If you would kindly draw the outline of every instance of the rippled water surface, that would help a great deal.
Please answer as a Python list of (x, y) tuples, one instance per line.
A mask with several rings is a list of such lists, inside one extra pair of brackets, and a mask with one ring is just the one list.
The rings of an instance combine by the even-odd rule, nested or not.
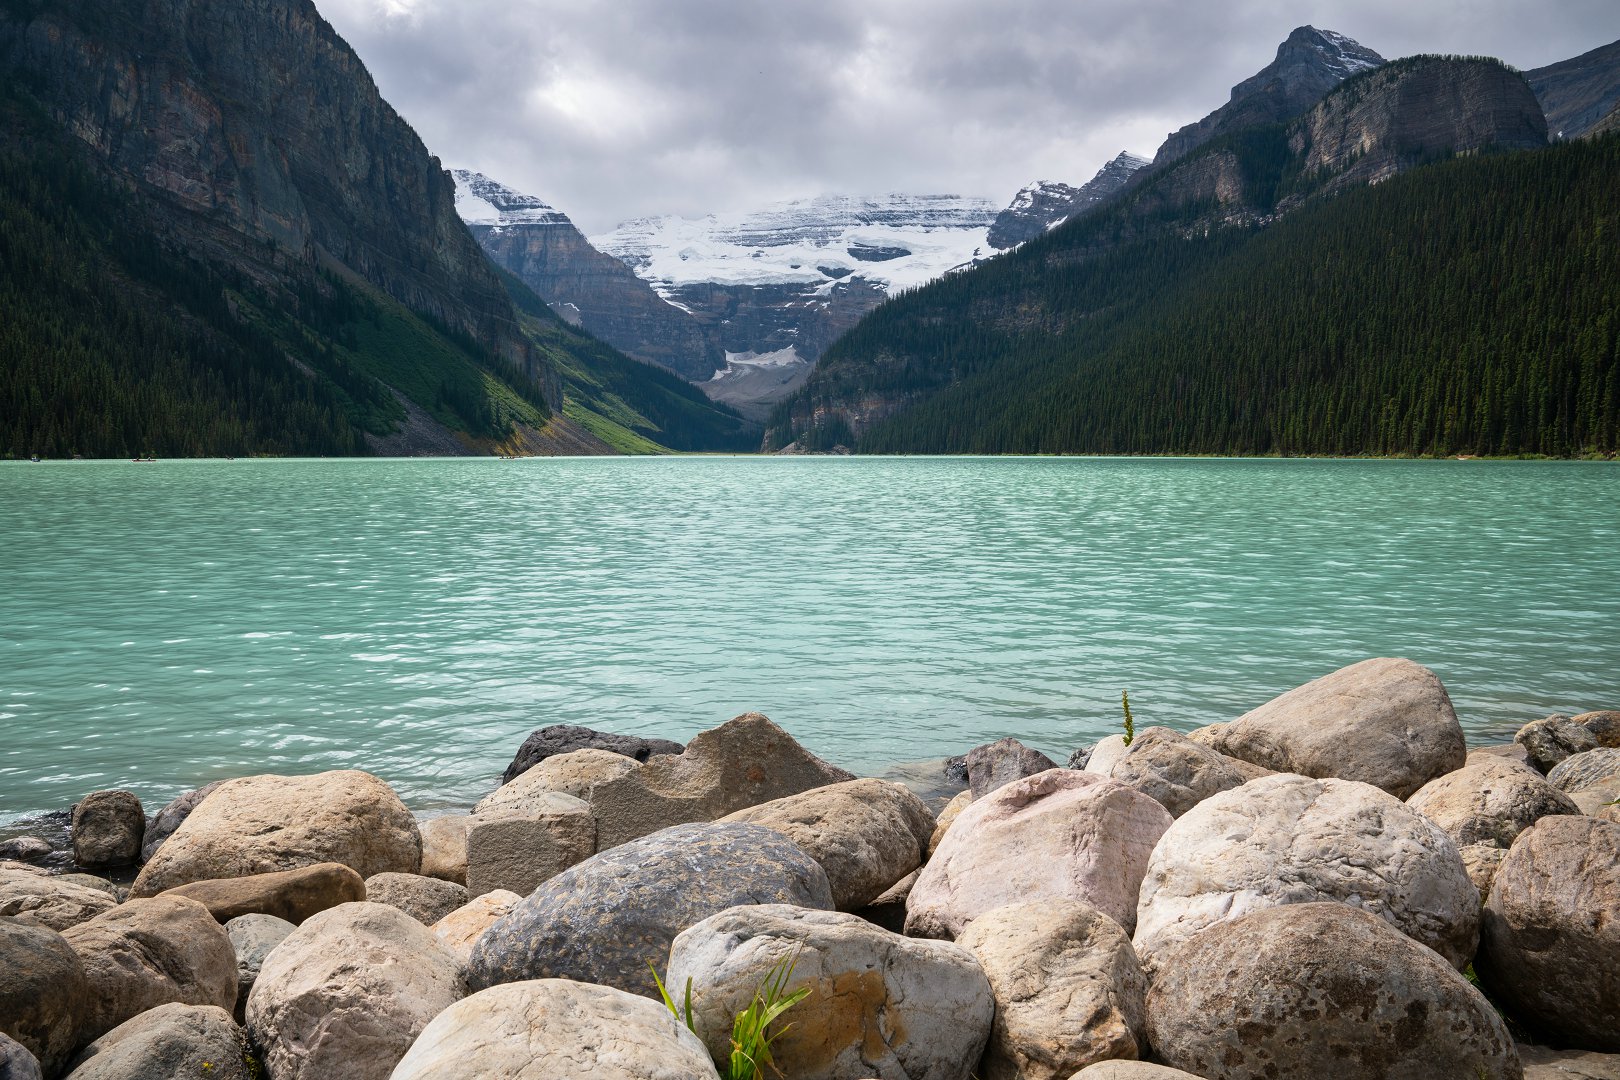
[(469, 802), (486, 791), (530, 728), (563, 722), (683, 739), (744, 710), (764, 711), (820, 755), (860, 772), (945, 755), (1009, 733), (1056, 756), (1117, 728), (1119, 690), (1129, 688), (1139, 722), (1186, 727), (1228, 719), (1294, 685), (1370, 655), (1407, 655), (1439, 672), (1475, 742), (1549, 713), (1620, 705), (1620, 467), (1603, 464), (1226, 460), (689, 458), (0, 464), (0, 531), (6, 558), (0, 597), (0, 819), (66, 805), (93, 788), (130, 787), (152, 805), (218, 776), (358, 766), (384, 776), (419, 810)]

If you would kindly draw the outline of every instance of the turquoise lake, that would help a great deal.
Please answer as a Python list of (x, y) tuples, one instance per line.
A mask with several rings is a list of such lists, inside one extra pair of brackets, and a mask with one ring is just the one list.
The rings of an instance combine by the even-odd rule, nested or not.
[(744, 711), (763, 711), (819, 755), (860, 773), (945, 756), (1010, 733), (1058, 758), (1118, 728), (1120, 689), (1129, 689), (1138, 723), (1186, 728), (1229, 719), (1295, 685), (1367, 656), (1406, 655), (1443, 678), (1473, 743), (1495, 740), (1548, 713), (1620, 706), (1620, 467), (1599, 463), (1154, 459), (697, 459), (312, 460), (0, 464), (0, 533), (7, 554), (0, 598), (0, 821), (65, 806), (95, 788), (128, 787), (153, 811), (171, 796), (221, 776), (356, 767), (382, 775), (419, 811), (468, 804), (488, 791), (528, 730), (559, 722), (682, 739)]

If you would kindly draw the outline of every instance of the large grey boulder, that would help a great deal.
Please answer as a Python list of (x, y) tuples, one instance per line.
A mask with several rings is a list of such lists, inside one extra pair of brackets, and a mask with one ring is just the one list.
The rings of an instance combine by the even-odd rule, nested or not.
[(62, 935), (80, 958), (94, 999), (91, 1009), (81, 1018), (80, 1035), (85, 1040), (93, 1039), (140, 1013), (167, 1003), (217, 1006), (229, 1013), (237, 1000), (236, 953), (223, 927), (199, 903), (178, 896), (131, 900), (88, 921), (69, 928)]
[(71, 839), (75, 863), (82, 867), (93, 869), (128, 866), (139, 861), (145, 826), (145, 815), (138, 798), (130, 792), (122, 790), (104, 790), (88, 794), (73, 807), (71, 818)]
[(862, 1077), (911, 1077), (935, 1080), (968, 1080), (989, 1037), (994, 1007), (990, 986), (970, 952), (951, 943), (910, 939), (882, 930), (853, 915), (780, 905), (738, 907), (716, 914), (681, 932), (670, 951), (667, 984), (681, 996), (691, 980), (695, 1030), (717, 1061), (728, 1058), (733, 1017), (748, 1007), (757, 989), (777, 965), (793, 963), (783, 992), (809, 987), (811, 993), (782, 1019), (791, 1023), (771, 1049), (779, 1071), (798, 1080), (839, 1080)]
[(1588, 751), (1571, 755), (1552, 768), (1547, 775), (1547, 782), (1561, 791), (1572, 792), (1591, 787), (1604, 781), (1620, 776), (1620, 749), (1598, 748)]
[(1445, 1080), (1521, 1080), (1521, 1066), (1503, 1022), (1479, 991), (1437, 954), (1396, 931), (1383, 919), (1335, 902), (1286, 905), (1215, 923), (1167, 954), (1147, 998), (1147, 1035), (1158, 1061), (1210, 1080), (1259, 1080), (1282, 1077), (1332, 1077), (1336, 1080), (1388, 1080), (1394, 1078)]
[(1430, 782), (1407, 799), (1407, 805), (1441, 827), (1458, 846), (1488, 843), (1506, 850), (1523, 830), (1548, 814), (1579, 814), (1578, 806), (1534, 770), (1499, 759), (1478, 759), (1462, 768)]
[(197, 789), (183, 793), (167, 804), (147, 822), (141, 845), (141, 861), (146, 862), (152, 859), (157, 850), (203, 800), (226, 781), (218, 780)]
[(0, 1029), (33, 1054), (46, 1074), (55, 1076), (80, 1044), (79, 1034), (80, 1020), (93, 1009), (93, 995), (80, 958), (57, 931), (5, 917), (0, 920), (0, 1016)]
[(1468, 964), (1477, 943), (1479, 899), (1453, 842), (1439, 827), (1378, 788), (1360, 782), (1279, 774), (1209, 798), (1170, 827), (1153, 853), (1141, 885), (1133, 944), (1151, 977), (1168, 951), (1214, 924), (1266, 908), (1333, 900), (1381, 916), (1402, 932), (1438, 952), (1460, 970)]
[(236, 955), (238, 992), (235, 1013), (236, 1019), (240, 1022), (245, 1014), (246, 1003), (264, 962), (269, 953), (296, 929), (295, 924), (268, 914), (251, 913), (234, 917), (225, 923), (225, 929)]
[(495, 890), (475, 897), (462, 906), (444, 916), (430, 927), (436, 939), (465, 965), (470, 961), (473, 946), (486, 930), (515, 907), (524, 898), (519, 894), (503, 890)]
[(365, 899), (397, 908), (428, 927), (467, 902), (469, 898), (467, 889), (455, 883), (413, 874), (384, 873), (373, 876), (365, 881)]
[(676, 824), (716, 820), (740, 809), (826, 785), (854, 779), (853, 775), (814, 756), (763, 715), (750, 712), (696, 735), (679, 756), (653, 756), (644, 764), (596, 749), (550, 758), (508, 786), (524, 785), (563, 791), (589, 802), (597, 823), (598, 852)]
[(597, 1080), (718, 1080), (718, 1074), (705, 1046), (661, 1004), (608, 987), (558, 979), (542, 979), (489, 987), (450, 1006), (429, 1023), (394, 1070), (390, 1080), (557, 1080), (564, 1077)]
[(1351, 665), (1287, 692), (1231, 722), (1214, 736), (1214, 750), (1270, 769), (1318, 778), (1333, 777), (1370, 783), (1403, 800), (1432, 779), (1461, 767), (1467, 757), (1463, 733), (1442, 682), (1432, 671), (1407, 659), (1378, 658)]
[[(472, 897), (500, 889), (526, 895), (546, 881), (596, 852), (596, 821), (589, 805), (580, 798), (558, 791), (535, 789), (526, 792), (520, 804), (480, 805), (480, 809), (468, 819), (465, 846), (467, 890)], [(537, 775), (531, 771), (515, 783), (498, 789), (492, 799), (523, 789), (525, 777)]]
[(1481, 944), (1475, 966), (1484, 985), (1514, 1018), (1554, 1045), (1606, 1052), (1620, 1052), (1620, 825), (1585, 816), (1546, 817), (1519, 837), (1498, 870), (1484, 913)]
[(785, 903), (825, 909), (833, 907), (830, 888), (821, 866), (780, 833), (762, 826), (736, 823), (699, 823), (672, 827), (594, 856), (543, 884), (491, 926), (475, 944), (469, 964), (469, 980), (475, 989), (528, 979), (566, 978), (612, 986), (649, 997), (658, 996), (647, 962), (660, 963), (678, 932), (726, 908), (747, 904)]
[(988, 978), (996, 1003), (993, 1031), (978, 1073), (982, 1080), (1066, 1080), (1077, 1070), (1102, 1060), (1137, 1058), (1143, 1051), (1147, 981), (1126, 934), (1115, 921), (1089, 905), (1072, 899), (1030, 901), (999, 908), (976, 919), (957, 941), (974, 954)]
[(1118, 782), (1085, 772), (1057, 769), (1008, 784), (964, 808), (919, 876), (907, 900), (906, 933), (916, 936), (954, 938), (981, 914), (1010, 903), (1027, 900), (1069, 898), (1088, 902), (1127, 928), (1135, 926), (1137, 892), (1151, 852), (1173, 819), (1158, 802)]
[(656, 755), (679, 755), (685, 749), (680, 743), (665, 739), (613, 734), (582, 726), (558, 724), (536, 729), (525, 740), (503, 774), (501, 784), (506, 784), (549, 758), (585, 749), (594, 749), (622, 755), (644, 764)]
[(1057, 763), (1039, 751), (1025, 746), (1015, 738), (1010, 737), (976, 747), (965, 755), (964, 764), (967, 782), (974, 798), (979, 798), (1013, 781), (1058, 767)]
[(1589, 728), (1562, 714), (1555, 714), (1524, 725), (1515, 736), (1515, 741), (1524, 747), (1531, 764), (1545, 774), (1568, 757), (1598, 748), (1598, 740)]
[(42, 1080), (43, 1075), (39, 1062), (29, 1049), (0, 1031), (0, 1080)]
[(342, 864), (329, 862), (309, 865), (290, 870), (190, 882), (166, 891), (161, 895), (186, 897), (204, 905), (219, 922), (224, 923), (238, 916), (252, 913), (272, 915), (296, 924), (319, 912), (339, 904), (364, 900), (367, 896), (364, 882), (354, 870)]
[(69, 1080), (192, 1080), (254, 1080), (246, 1062), (248, 1049), (245, 1034), (224, 1010), (214, 1006), (169, 1003), (132, 1017), (87, 1046), (72, 1064)]
[(467, 882), (467, 833), (470, 816), (466, 814), (452, 814), (420, 821), (418, 826), (422, 842), (422, 854), (421, 873), (426, 876), (437, 878), (465, 886)]
[(269, 1080), (324, 1080), (333, 1076), (360, 1080), (386, 1080), (429, 1021), (466, 995), (462, 966), (423, 925), (392, 906), (363, 902), (341, 905), (316, 914), (280, 943), (266, 958), (246, 1007), (247, 1028), (260, 1049)]
[(1124, 754), (1116, 759), (1106, 775), (1156, 800), (1176, 818), (1206, 798), (1242, 785), (1246, 779), (1231, 758), (1192, 741), (1168, 728), (1151, 727), (1137, 733)]
[(827, 874), (836, 908), (847, 912), (866, 905), (922, 865), (936, 821), (920, 798), (900, 785), (877, 779), (859, 779), (819, 788), (741, 810), (720, 820), (756, 824), (781, 832), (822, 865)]
[(416, 821), (390, 787), (375, 776), (351, 769), (302, 776), (261, 775), (228, 780), (197, 805), (141, 871), (130, 891), (133, 897), (150, 896), (190, 882), (276, 872), (327, 862), (346, 864), (363, 878), (385, 871), (417, 873), (422, 854)]
[(0, 917), (22, 916), (59, 932), (94, 917), (116, 906), (116, 897), (102, 891), (63, 881), (57, 877), (39, 875), (23, 871), (0, 870)]

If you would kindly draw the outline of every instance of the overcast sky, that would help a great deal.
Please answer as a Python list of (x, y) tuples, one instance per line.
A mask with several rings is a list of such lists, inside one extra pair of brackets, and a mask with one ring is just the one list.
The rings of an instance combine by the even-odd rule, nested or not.
[(363, 58), (383, 93), (448, 167), (472, 167), (556, 205), (590, 235), (633, 217), (749, 209), (772, 201), (828, 193), (914, 192), (983, 195), (1002, 203), (1034, 178), (1082, 182), (1123, 148), (1149, 157), (1167, 133), (1224, 103), (1232, 85), (1266, 65), (1292, 27), (1305, 23), (1345, 33), (1389, 58), (1420, 52), (1489, 53), (1528, 70), (1620, 38), (1620, 0), (816, 0), (319, 0), (319, 8)]

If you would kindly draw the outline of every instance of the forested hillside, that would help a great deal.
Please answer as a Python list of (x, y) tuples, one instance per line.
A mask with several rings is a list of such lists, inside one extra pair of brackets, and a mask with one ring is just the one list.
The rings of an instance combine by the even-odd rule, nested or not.
[(811, 385), (775, 415), (767, 444), (825, 448), (841, 442), (867, 452), (1306, 454), (1591, 454), (1620, 449), (1620, 177), (1620, 137), (1442, 161), (1305, 206), (1274, 224), (1200, 230), (1153, 229), (1124, 209), (1083, 217), (1007, 256), (884, 305), (830, 350)]

